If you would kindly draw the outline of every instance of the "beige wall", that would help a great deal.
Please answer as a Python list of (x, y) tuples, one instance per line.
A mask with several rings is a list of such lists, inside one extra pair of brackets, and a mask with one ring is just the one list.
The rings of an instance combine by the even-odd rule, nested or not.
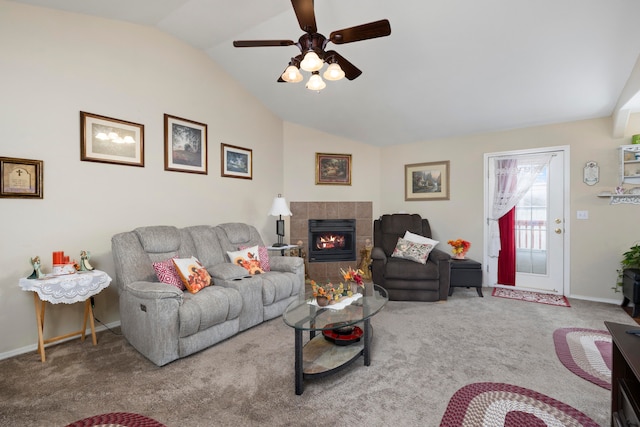
[[(283, 189), (282, 122), (242, 89), (203, 53), (155, 29), (0, 1), (0, 130), (0, 156), (44, 160), (44, 200), (0, 199), (0, 354), (33, 346), (37, 339), (32, 294), (20, 290), (17, 280), (30, 274), (30, 257), (41, 255), (45, 272), (51, 272), (51, 253), (59, 249), (76, 258), (83, 249), (92, 252), (91, 264), (114, 277), (109, 241), (113, 234), (140, 226), (156, 224), (187, 225), (240, 221), (254, 223), (267, 241), (276, 240), (272, 218), (266, 215), (275, 194)], [(145, 168), (80, 161), (79, 111), (113, 117), (145, 125)], [(164, 171), (163, 113), (170, 114), (208, 124), (208, 176)], [(220, 174), (220, 142), (253, 149), (253, 180), (222, 178)], [(47, 306), (45, 334), (50, 337), (79, 329), (83, 306), (78, 304), (70, 306)], [(119, 321), (115, 284), (96, 297), (95, 315), (106, 324)]]

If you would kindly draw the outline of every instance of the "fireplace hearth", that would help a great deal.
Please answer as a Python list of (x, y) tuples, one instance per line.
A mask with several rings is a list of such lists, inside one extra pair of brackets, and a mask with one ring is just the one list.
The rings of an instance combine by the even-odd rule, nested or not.
[(309, 262), (323, 262), (352, 261), (356, 260), (355, 242), (356, 232), (356, 223), (355, 219), (310, 219), (308, 222)]

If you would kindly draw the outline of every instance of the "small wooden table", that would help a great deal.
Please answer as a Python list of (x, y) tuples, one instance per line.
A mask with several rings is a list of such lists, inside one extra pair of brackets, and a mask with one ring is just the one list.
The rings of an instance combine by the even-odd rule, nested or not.
[[(38, 346), (37, 351), (41, 357), (41, 361), (46, 362), (45, 345), (79, 335), (84, 342), (87, 323), (89, 318), (93, 345), (97, 345), (91, 298), (110, 285), (111, 279), (104, 271), (94, 270), (64, 275), (47, 275), (41, 279), (20, 279), (19, 286), (25, 291), (33, 291), (36, 320), (38, 332)], [(56, 304), (60, 303), (69, 304), (84, 302), (85, 306), (82, 330), (47, 339), (44, 339), (45, 302)]]

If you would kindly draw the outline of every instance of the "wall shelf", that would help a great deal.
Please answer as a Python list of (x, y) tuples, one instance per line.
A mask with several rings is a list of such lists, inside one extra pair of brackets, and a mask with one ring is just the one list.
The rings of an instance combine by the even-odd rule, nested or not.
[(625, 204), (640, 204), (640, 194), (617, 194), (610, 192), (602, 192), (598, 194), (598, 197), (605, 198), (610, 198), (610, 205)]

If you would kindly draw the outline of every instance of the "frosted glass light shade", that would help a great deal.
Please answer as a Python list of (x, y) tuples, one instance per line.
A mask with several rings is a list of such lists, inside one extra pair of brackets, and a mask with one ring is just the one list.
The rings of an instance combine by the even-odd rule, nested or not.
[(289, 65), (281, 77), (286, 82), (295, 83), (299, 82), (303, 80), (303, 75), (299, 72), (298, 68), (293, 65)]
[(328, 66), (328, 67), (326, 71), (324, 72), (323, 77), (327, 80), (332, 81), (336, 81), (341, 79), (345, 77), (345, 73), (337, 63), (333, 63)]
[(305, 54), (305, 58), (301, 61), (300, 66), (303, 70), (311, 72), (320, 70), (323, 66), (323, 62), (315, 52), (310, 51)]
[(322, 79), (319, 74), (313, 74), (310, 78), (306, 85), (307, 89), (315, 91), (319, 91), (325, 88), (326, 84)]

